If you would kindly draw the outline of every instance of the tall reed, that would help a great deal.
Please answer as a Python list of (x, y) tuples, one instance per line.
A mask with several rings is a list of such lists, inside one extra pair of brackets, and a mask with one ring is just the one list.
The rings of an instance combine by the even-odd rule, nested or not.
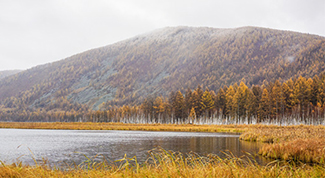
[(149, 152), (149, 158), (145, 163), (141, 164), (138, 163), (136, 157), (131, 158), (125, 157), (117, 161), (120, 164), (114, 165), (108, 165), (107, 162), (96, 162), (90, 159), (90, 160), (70, 169), (63, 170), (58, 168), (50, 169), (49, 167), (37, 165), (38, 166), (24, 166), (20, 164), (5, 165), (3, 162), (0, 168), (0, 177), (85, 177), (168, 177), (174, 178), (182, 177), (191, 177), (195, 178), (206, 177), (325, 177), (325, 170), (324, 165), (316, 165), (312, 166), (308, 165), (294, 165), (279, 161), (275, 161), (265, 166), (258, 165), (250, 155), (241, 158), (235, 157), (230, 153), (224, 153), (228, 156), (225, 158), (221, 158), (215, 155), (209, 155), (205, 158), (194, 153), (189, 153), (185, 155), (180, 153), (159, 149), (154, 149)]
[(260, 148), (259, 153), (265, 157), (276, 159), (287, 160), (298, 162), (323, 164), (325, 159), (325, 126), (310, 126), (300, 125), (298, 126), (292, 126), (280, 127), (268, 128), (270, 127), (258, 128), (252, 129), (242, 134), (240, 137), (241, 140), (252, 141), (258, 141), (262, 142), (267, 143)]

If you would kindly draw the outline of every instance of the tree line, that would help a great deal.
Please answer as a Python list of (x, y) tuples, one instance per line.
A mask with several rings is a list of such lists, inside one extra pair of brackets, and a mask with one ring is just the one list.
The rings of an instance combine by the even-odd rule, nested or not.
[(116, 121), (117, 117), (125, 122), (129, 121), (140, 122), (134, 118), (146, 118), (145, 122), (154, 123), (215, 123), (223, 124), (232, 123), (236, 124), (243, 123), (249, 124), (254, 123), (292, 124), (304, 123), (305, 124), (323, 124), (325, 116), (325, 78), (323, 74), (320, 78), (317, 76), (307, 79), (301, 76), (297, 79), (291, 79), (281, 84), (278, 79), (274, 83), (270, 83), (261, 86), (255, 85), (249, 88), (242, 82), (238, 85), (236, 84), (220, 88), (217, 93), (207, 88), (204, 91), (200, 85), (194, 90), (188, 89), (184, 92), (179, 91), (175, 92), (171, 92), (168, 98), (160, 97), (149, 97), (139, 106), (132, 109), (128, 106), (103, 111), (109, 113), (108, 121)]
[(158, 96), (151, 96), (145, 99), (141, 104), (132, 106), (126, 105), (119, 107), (113, 107), (107, 110), (102, 110), (94, 111), (80, 105), (78, 110), (73, 110), (74, 106), (64, 105), (71, 108), (69, 111), (55, 110), (45, 110), (39, 109), (35, 111), (24, 110), (23, 112), (18, 112), (11, 110), (1, 110), (0, 115), (1, 120), (10, 121), (45, 121), (54, 122), (58, 121), (65, 122), (113, 122), (136, 123), (181, 123), (204, 124), (250, 124), (254, 123), (285, 124), (324, 124), (325, 112), (325, 74), (308, 79), (300, 76), (298, 79), (290, 79), (282, 83), (278, 80), (266, 84), (261, 86), (255, 85), (249, 88), (243, 81), (238, 84), (223, 87), (216, 92), (207, 88), (203, 89), (200, 85), (194, 90), (188, 89), (184, 91), (171, 92), (168, 97)]

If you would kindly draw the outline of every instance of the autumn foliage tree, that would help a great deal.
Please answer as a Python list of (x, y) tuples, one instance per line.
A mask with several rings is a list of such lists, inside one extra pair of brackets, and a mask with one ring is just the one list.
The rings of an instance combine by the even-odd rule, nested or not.
[[(143, 102), (139, 105), (124, 105), (120, 107), (113, 106), (107, 110), (91, 110), (83, 105), (69, 102), (65, 97), (61, 96), (49, 106), (42, 109), (33, 110), (21, 104), (21, 101), (14, 98), (6, 99), (0, 111), (0, 119), (6, 121), (21, 121), (25, 120), (29, 121), (66, 122), (109, 122), (154, 123), (205, 123), (209, 124), (214, 123), (231, 123), (235, 124), (244, 123), (261, 123), (292, 124), (296, 123), (315, 124), (325, 124), (325, 105), (324, 101), (325, 87), (325, 74), (311, 78), (305, 78), (301, 76), (296, 79), (290, 79), (282, 83), (278, 80), (271, 82), (266, 82), (263, 86), (254, 85), (250, 88), (243, 82), (218, 89), (217, 93), (207, 88), (203, 91), (201, 85), (192, 90), (188, 88), (182, 93), (180, 89), (176, 92), (171, 92), (168, 97), (158, 96), (152, 96), (145, 98)], [(9, 109), (5, 108), (17, 107), (17, 110)], [(17, 112), (20, 108), (23, 112)]]

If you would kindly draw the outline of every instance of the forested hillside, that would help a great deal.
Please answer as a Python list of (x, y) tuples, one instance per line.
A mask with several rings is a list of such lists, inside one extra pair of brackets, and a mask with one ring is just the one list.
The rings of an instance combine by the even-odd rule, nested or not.
[(194, 90), (198, 85), (216, 91), (225, 86), (233, 85), (238, 82), (242, 82), (249, 87), (256, 85), (267, 85), (274, 81), (284, 82), (291, 78), (297, 78), (301, 76), (307, 78), (319, 75), (325, 71), (325, 38), (320, 36), (253, 27), (247, 27), (231, 29), (198, 28), (184, 27), (167, 27), (114, 44), (80, 53), (60, 61), (32, 68), (1, 80), (0, 85), (1, 112), (34, 113), (46, 112), (58, 115), (67, 113), (80, 114), (99, 109), (106, 110), (116, 106), (141, 104), (148, 96), (158, 96), (167, 97), (173, 91), (185, 92), (187, 88)]
[(3, 71), (0, 71), (0, 79), (5, 78), (5, 77), (13, 75), (22, 71), (23, 70), (7, 70)]

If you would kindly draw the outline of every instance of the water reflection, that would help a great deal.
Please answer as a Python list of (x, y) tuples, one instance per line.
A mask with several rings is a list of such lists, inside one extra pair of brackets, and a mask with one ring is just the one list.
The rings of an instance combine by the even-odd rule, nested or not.
[[(32, 151), (38, 161), (42, 161), (42, 158), (47, 158), (51, 164), (58, 164), (62, 163), (73, 164), (71, 163), (79, 164), (88, 159), (84, 156), (91, 157), (98, 155), (95, 160), (100, 161), (106, 159), (113, 161), (122, 158), (126, 153), (128, 157), (136, 156), (140, 162), (146, 160), (148, 155), (147, 152), (156, 147), (160, 147), (169, 150), (178, 151), (184, 153), (195, 152), (201, 155), (206, 155), (211, 153), (223, 156), (220, 151), (224, 151), (228, 150), (237, 156), (241, 156), (245, 152), (256, 153), (260, 144), (239, 141), (239, 134), (213, 133), (200, 133), (178, 132), (156, 132), (134, 131), (82, 131), (60, 130), (32, 130), (10, 129), (0, 129), (0, 143), (3, 143), (0, 148), (0, 160), (4, 161), (8, 163), (15, 162), (17, 157), (26, 164), (34, 164), (30, 150)], [(258, 158), (260, 162), (264, 161)]]

